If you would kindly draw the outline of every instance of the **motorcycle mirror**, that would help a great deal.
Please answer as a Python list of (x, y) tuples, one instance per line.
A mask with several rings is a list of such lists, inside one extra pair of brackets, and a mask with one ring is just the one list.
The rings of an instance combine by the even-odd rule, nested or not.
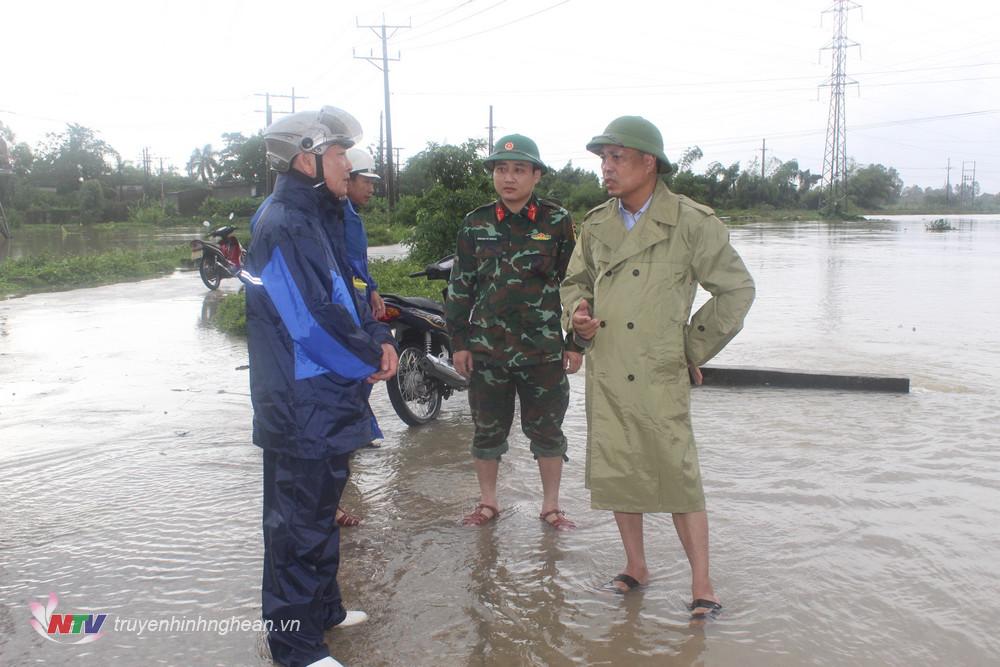
[(228, 218), (230, 221), (233, 220), (234, 216), (234, 212), (230, 212)]
[(202, 225), (207, 228), (210, 227), (210, 222), (206, 220), (204, 221), (203, 221)]

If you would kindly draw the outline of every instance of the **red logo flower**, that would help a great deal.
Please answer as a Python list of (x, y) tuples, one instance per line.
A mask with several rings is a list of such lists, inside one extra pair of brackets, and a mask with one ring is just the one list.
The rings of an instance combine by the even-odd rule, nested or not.
[(513, 150), (514, 146), (513, 142), (509, 141), (505, 143), (504, 148), (507, 150)]

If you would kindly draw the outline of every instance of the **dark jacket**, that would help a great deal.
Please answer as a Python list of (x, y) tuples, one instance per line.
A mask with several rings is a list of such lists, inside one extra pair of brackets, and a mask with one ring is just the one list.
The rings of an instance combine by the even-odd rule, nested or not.
[(352, 272), (345, 256), (342, 205), (324, 188), (315, 189), (309, 180), (293, 171), (278, 177), (274, 192), (258, 212), (247, 257), (247, 320), (251, 394), (254, 411), (253, 438), (256, 445), (289, 456), (314, 460), (347, 453), (367, 444), (372, 439), (371, 422), (365, 397), (365, 379), (378, 370), (382, 343), (395, 344), (389, 327), (372, 319), (370, 309), (360, 306), (351, 283)]
[(371, 292), (379, 289), (376, 281), (369, 271), (368, 260), (368, 241), (366, 231), (362, 220), (349, 198), (344, 200), (345, 237), (346, 243), (345, 247), (347, 259), (352, 269), (354, 277), (362, 281), (367, 285), (364, 291), (366, 304), (370, 304)]

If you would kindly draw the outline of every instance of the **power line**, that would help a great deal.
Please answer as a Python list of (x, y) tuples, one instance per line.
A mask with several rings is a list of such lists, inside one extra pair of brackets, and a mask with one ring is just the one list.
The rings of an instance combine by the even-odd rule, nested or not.
[[(755, 79), (701, 80), (694, 82), (675, 82), (671, 83), (559, 88), (549, 87), (533, 89), (518, 89), (479, 91), (464, 89), (460, 91), (450, 91), (446, 90), (410, 92), (402, 90), (400, 94), (413, 95), (446, 95), (450, 94), (465, 95), (526, 95), (580, 93), (660, 89), (665, 93), (673, 92), (677, 88), (724, 86), (735, 84), (815, 80), (813, 74), (787, 77), (772, 77)], [(985, 62), (964, 65), (858, 72), (858, 76), (867, 76), (947, 69), (960, 69), (1000, 65), (1000, 62)], [(904, 82), (886, 82), (866, 85), (866, 87), (882, 87), (900, 85), (927, 84), (985, 80), (1000, 78), (995, 76), (948, 79), (908, 81)], [(739, 92), (787, 92), (807, 90), (803, 88), (773, 89), (769, 88), (747, 89)], [(730, 88), (726, 92), (733, 92)]]
[(570, 2), (570, 0), (561, 0), (561, 1), (532, 13), (525, 15), (502, 24), (449, 40), (432, 44), (413, 46), (410, 50), (416, 50), (430, 48), (450, 44), (493, 31), (533, 17)]
[[(425, 32), (416, 33), (408, 39), (404, 38), (400, 40), (401, 45), (411, 42), (415, 39), (419, 39), (454, 26), (458, 24), (473, 18), (493, 9), (509, 0), (498, 0), (497, 2), (469, 15), (460, 18), (452, 22)], [(469, 4), (475, 0), (468, 0), (459, 5), (459, 7)], [(445, 14), (443, 13), (436, 18)], [(453, 10), (446, 10), (449, 12)]]

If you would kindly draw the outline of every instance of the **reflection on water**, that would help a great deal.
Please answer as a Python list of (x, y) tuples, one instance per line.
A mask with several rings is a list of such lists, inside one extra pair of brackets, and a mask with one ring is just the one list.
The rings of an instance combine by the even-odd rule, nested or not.
[(127, 225), (117, 226), (100, 225), (96, 226), (82, 225), (51, 226), (47, 225), (42, 228), (28, 226), (16, 229), (11, 239), (0, 238), (0, 262), (41, 255), (61, 257), (100, 253), (118, 249), (135, 249), (147, 247), (174, 247), (202, 237), (205, 231), (202, 227), (193, 225), (163, 228), (153, 231), (136, 229)]
[[(1000, 404), (994, 394), (1000, 379), (1000, 301), (996, 297), (1000, 217), (957, 222), (955, 232), (927, 233), (920, 218), (866, 224), (766, 223), (733, 229), (732, 236), (757, 281), (759, 296), (744, 331), (718, 359), (719, 363), (910, 376), (913, 389), (908, 395), (736, 388), (696, 389), (692, 402), (712, 525), (713, 578), (727, 608), (718, 620), (697, 628), (687, 622), (688, 568), (667, 514), (646, 516), (647, 552), (654, 578), (644, 591), (623, 597), (601, 590), (624, 562), (612, 515), (591, 510), (582, 479), (584, 432), (582, 377), (574, 377), (567, 423), (570, 447), (562, 488), (563, 506), (581, 528), (560, 535), (541, 525), (539, 476), (524, 436), (515, 431), (500, 470), (501, 519), (483, 530), (458, 525), (478, 494), (467, 448), (472, 431), (464, 394), (448, 401), (437, 424), (410, 430), (396, 418), (381, 386), (372, 401), (386, 435), (384, 447), (359, 451), (344, 503), (366, 520), (344, 534), (341, 582), (347, 602), (371, 613), (372, 622), (327, 635), (335, 656), (351, 665), (996, 665), (1000, 642), (985, 620), (1000, 614), (1000, 538), (993, 528), (1000, 518)], [(62, 610), (105, 612), (120, 618), (258, 618), (260, 605), (260, 453), (250, 444), (245, 345), (200, 324), (217, 299), (189, 272), (141, 283), (34, 296), (0, 303), (0, 485), (6, 505), (0, 538), (0, 664), (48, 663), (123, 666), (153, 661), (169, 665), (263, 665), (256, 633), (111, 633), (92, 645), (56, 647), (31, 631), (26, 601), (55, 591)]]

